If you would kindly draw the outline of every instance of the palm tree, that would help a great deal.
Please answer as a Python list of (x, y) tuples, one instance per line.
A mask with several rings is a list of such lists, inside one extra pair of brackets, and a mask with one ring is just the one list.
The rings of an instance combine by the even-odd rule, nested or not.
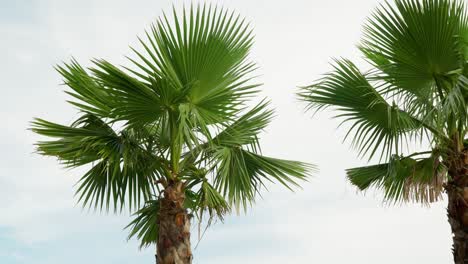
[(193, 6), (180, 16), (174, 9), (172, 24), (165, 14), (146, 34), (146, 41), (140, 40), (143, 52), (132, 49), (137, 57), (129, 60), (134, 67), (117, 67), (105, 60), (92, 60), (92, 67), (85, 69), (74, 60), (57, 68), (70, 90), (65, 92), (75, 99), (69, 102), (80, 110), (81, 116), (69, 126), (38, 119), (32, 122), (32, 131), (54, 139), (37, 142), (37, 149), (40, 154), (57, 157), (64, 166), (72, 168), (88, 165), (89, 169), (78, 182), (77, 195), (84, 206), (91, 206), (99, 210), (120, 212), (125, 208), (136, 211), (135, 218), (128, 226), (131, 237), (136, 236), (144, 247), (156, 243), (158, 264), (180, 264), (191, 263), (190, 224), (192, 216), (200, 220), (204, 214), (210, 219), (221, 218), (233, 209), (240, 210), (250, 205), (263, 185), (268, 181), (276, 181), (290, 188), (306, 177), (313, 167), (305, 163), (268, 157), (261, 155), (258, 135), (271, 120), (273, 112), (268, 109), (268, 103), (264, 99), (252, 108), (247, 106), (247, 100), (257, 94), (259, 85), (251, 81), (256, 65), (248, 60), (248, 54), (254, 40), (249, 25), (235, 13), (212, 6)]
[[(351, 138), (352, 146), (358, 150), (360, 156), (378, 157), (380, 164), (348, 169), (347, 176), (351, 183), (363, 191), (373, 187), (383, 190), (386, 202), (416, 202), (427, 204), (439, 200), (444, 190), (448, 197), (448, 218), (453, 234), (453, 253), (456, 264), (468, 263), (468, 141), (467, 137), (468, 125), (468, 18), (463, 1), (437, 0), (396, 0), (394, 5), (387, 3), (379, 6), (364, 26), (364, 36), (359, 48), (369, 66), (367, 71), (360, 71), (357, 66), (347, 59), (336, 59), (333, 71), (299, 92), (300, 98), (308, 103), (308, 109), (318, 110), (331, 107), (338, 111), (337, 116), (350, 125), (346, 138)], [(427, 149), (419, 152), (410, 152), (409, 143), (423, 142)]]

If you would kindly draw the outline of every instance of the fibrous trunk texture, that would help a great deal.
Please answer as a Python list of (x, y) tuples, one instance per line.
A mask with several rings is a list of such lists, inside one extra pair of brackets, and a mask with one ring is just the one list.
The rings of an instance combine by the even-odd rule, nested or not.
[(466, 149), (453, 156), (449, 161), (448, 167), (451, 180), (446, 184), (446, 189), (448, 196), (448, 206), (447, 210), (448, 214), (448, 220), (451, 226), (453, 237), (453, 255), (455, 264), (468, 264), (468, 150)]
[(159, 233), (157, 243), (157, 257), (156, 255), (157, 264), (192, 264), (192, 256), (190, 240), (190, 220), (187, 211), (184, 207), (184, 203), (185, 197), (183, 185), (180, 181), (169, 185), (164, 192), (164, 196), (161, 200), (159, 219)]

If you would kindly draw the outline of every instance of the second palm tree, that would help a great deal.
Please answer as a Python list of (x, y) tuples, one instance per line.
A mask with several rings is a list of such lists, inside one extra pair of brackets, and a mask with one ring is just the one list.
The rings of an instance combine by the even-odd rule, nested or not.
[[(365, 36), (359, 48), (372, 69), (363, 73), (350, 60), (337, 60), (334, 71), (316, 83), (303, 89), (299, 96), (313, 108), (335, 107), (344, 121), (351, 124), (347, 136), (352, 137), (353, 146), (362, 154), (371, 158), (380, 153), (379, 158), (387, 162), (376, 165), (349, 169), (347, 173), (349, 180), (361, 190), (365, 190), (372, 186), (383, 189), (386, 200), (397, 202), (413, 202), (429, 203), (439, 200), (444, 190), (448, 197), (448, 218), (453, 234), (453, 256), (456, 264), (468, 263), (468, 141), (467, 137), (468, 123), (468, 16), (463, 2), (444, 0), (398, 0), (393, 4), (382, 5), (371, 17), (364, 28)], [(410, 140), (429, 142), (426, 150), (419, 152), (409, 152), (403, 149)]]

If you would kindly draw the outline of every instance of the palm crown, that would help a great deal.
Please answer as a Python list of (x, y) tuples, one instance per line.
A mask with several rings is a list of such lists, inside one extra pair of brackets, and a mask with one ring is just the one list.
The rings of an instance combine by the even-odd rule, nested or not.
[(248, 60), (248, 54), (253, 42), (253, 37), (247, 23), (234, 13), (210, 6), (199, 6), (184, 10), (181, 17), (174, 10), (173, 23), (164, 15), (146, 34), (145, 40), (140, 39), (142, 51), (133, 50), (136, 56), (130, 59), (133, 67), (117, 67), (104, 60), (94, 60), (88, 71), (75, 61), (56, 68), (71, 91), (66, 92), (75, 99), (69, 102), (81, 110), (82, 116), (69, 126), (57, 124), (38, 118), (32, 124), (33, 132), (57, 139), (38, 142), (37, 147), (41, 154), (55, 156), (68, 168), (91, 164), (90, 168), (79, 181), (77, 192), (84, 205), (94, 206), (99, 209), (112, 209), (118, 211), (126, 206), (138, 209), (135, 220), (130, 224), (131, 236), (137, 235), (145, 246), (156, 241), (158, 236), (158, 221), (161, 197), (165, 189), (176, 183), (182, 183), (185, 197), (183, 206), (199, 217), (206, 211), (212, 217), (221, 217), (233, 208), (244, 208), (250, 204), (265, 181), (275, 180), (289, 187), (304, 179), (311, 166), (304, 163), (267, 157), (260, 154), (258, 136), (273, 117), (265, 99), (251, 109), (245, 104), (249, 98), (256, 95), (259, 85), (251, 81), (256, 65)]
[[(376, 165), (349, 169), (347, 174), (351, 182), (362, 190), (373, 186), (383, 189), (387, 200), (397, 202), (405, 201), (432, 202), (439, 199), (443, 190), (442, 186), (449, 180), (450, 176), (447, 172), (451, 154), (459, 152), (467, 147), (466, 135), (468, 127), (467, 103), (468, 97), (468, 20), (463, 3), (455, 1), (439, 0), (396, 0), (395, 5), (387, 4), (382, 6), (368, 19), (364, 29), (364, 38), (359, 46), (364, 58), (372, 67), (369, 71), (362, 72), (350, 60), (340, 59), (335, 61), (334, 70), (312, 85), (302, 89), (299, 96), (308, 103), (310, 108), (320, 109), (333, 106), (340, 114), (336, 115), (351, 125), (346, 137), (352, 137), (352, 144), (362, 156), (372, 157), (376, 155), (388, 162)], [(421, 141), (428, 139), (430, 146), (426, 151), (404, 154), (405, 146), (410, 140)]]

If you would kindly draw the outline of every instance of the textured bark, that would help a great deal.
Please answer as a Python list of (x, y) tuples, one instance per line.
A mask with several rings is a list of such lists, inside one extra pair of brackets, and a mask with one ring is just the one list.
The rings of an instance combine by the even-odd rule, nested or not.
[(161, 204), (159, 218), (159, 234), (157, 244), (157, 257), (156, 255), (157, 264), (192, 264), (192, 256), (190, 240), (190, 220), (187, 211), (184, 207), (184, 203), (185, 197), (183, 185), (180, 181), (169, 185), (164, 192), (164, 196), (161, 200)]
[(449, 201), (447, 210), (448, 214), (448, 220), (451, 226), (453, 238), (453, 248), (452, 248), (455, 264), (468, 264), (468, 150), (466, 149), (457, 153), (449, 160), (448, 167), (449, 171), (448, 172), (452, 179), (447, 184), (446, 189)]

